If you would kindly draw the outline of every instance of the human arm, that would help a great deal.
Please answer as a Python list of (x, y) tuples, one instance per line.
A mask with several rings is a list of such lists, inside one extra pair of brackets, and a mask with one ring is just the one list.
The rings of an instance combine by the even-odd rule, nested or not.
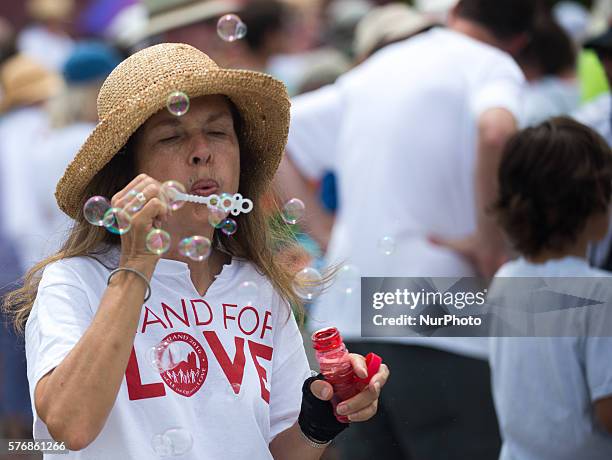
[[(119, 272), (113, 278), (102, 296), (96, 314), (78, 340), (58, 365), (37, 381), (34, 392), (34, 400), (37, 413), (55, 440), (64, 441), (70, 450), (80, 450), (88, 446), (100, 433), (113, 406), (126, 369), (141, 311), (146, 285), (137, 275), (129, 272)], [(120, 266), (136, 269), (150, 280), (159, 257), (145, 251), (145, 238), (155, 219), (164, 218), (167, 212), (165, 205), (157, 198), (160, 184), (146, 176), (139, 176), (112, 200), (113, 206), (125, 206), (124, 200), (128, 191), (135, 189), (144, 193), (148, 201), (141, 211), (134, 214), (131, 231), (122, 236)], [(46, 299), (60, 306), (74, 302), (66, 285), (56, 284), (38, 291), (43, 310)], [(51, 347), (62, 339), (50, 337)], [(76, 308), (86, 308), (85, 304)]]
[(325, 250), (328, 245), (335, 217), (324, 209), (314, 188), (306, 176), (302, 173), (291, 159), (290, 154), (285, 154), (282, 159), (274, 181), (281, 204), (292, 198), (299, 198), (305, 204), (305, 216), (300, 222), (306, 232)]

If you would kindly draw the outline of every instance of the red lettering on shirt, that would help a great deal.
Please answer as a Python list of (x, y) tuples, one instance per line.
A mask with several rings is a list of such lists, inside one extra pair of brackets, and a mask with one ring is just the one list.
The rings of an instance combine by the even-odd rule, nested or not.
[[(213, 319), (213, 315), (212, 310), (209, 304), (205, 301), (201, 299), (194, 299), (190, 301), (193, 310), (196, 322), (195, 324), (198, 326), (202, 326), (207, 325), (211, 323)], [(209, 314), (208, 320), (204, 322), (200, 322), (196, 307), (197, 303), (201, 303), (205, 305), (208, 310), (208, 316)], [(184, 300), (181, 301), (184, 302)]]
[(159, 383), (143, 384), (140, 376), (139, 367), (134, 347), (133, 346), (125, 373), (129, 399), (131, 400), (135, 400), (159, 397), (165, 396), (166, 394), (165, 388), (163, 383)]
[(272, 327), (267, 325), (268, 324), (268, 320), (271, 316), (272, 315), (270, 311), (265, 311), (263, 322), (262, 332), (261, 333), (260, 338), (263, 339), (265, 334), (265, 331), (268, 330), (272, 331)]
[(228, 304), (222, 303), (223, 309), (223, 316), (224, 326), (226, 330), (227, 328), (227, 319), (231, 319), (235, 320), (237, 318), (234, 316), (229, 316), (227, 313), (227, 308), (230, 307), (236, 308), (238, 306), (235, 304)]
[[(167, 327), (161, 319), (152, 311), (147, 307), (145, 305), (145, 312), (143, 324), (141, 332), (145, 334), (146, 328), (149, 324), (161, 323), (160, 324), (164, 327), (162, 328), (167, 329)], [(152, 321), (148, 321), (148, 315), (150, 314), (154, 316), (155, 316), (156, 320)]]
[[(242, 333), (246, 335), (250, 335), (254, 333), (255, 331), (259, 326), (259, 317), (258, 312), (254, 307), (250, 306), (247, 306), (242, 309), (238, 315), (238, 324), (240, 329)], [(254, 313), (256, 321), (255, 325), (252, 330), (248, 331), (245, 330), (242, 326), (242, 320), (243, 314), (247, 311), (251, 311)]]
[(236, 386), (242, 384), (245, 364), (244, 339), (240, 337), (234, 337), (235, 347), (235, 353), (234, 360), (231, 361), (215, 331), (202, 331), (214, 355), (221, 367), (226, 377), (236, 393), (238, 388), (238, 393), (240, 386)]
[(250, 340), (248, 342), (250, 352), (260, 381), (261, 396), (269, 405), (270, 399), (270, 392), (264, 383), (269, 383), (267, 377), (266, 369), (260, 364), (257, 358), (261, 358), (266, 360), (271, 361), (273, 352), (273, 348)]
[(165, 303), (161, 302), (162, 309), (165, 317), (168, 323), (170, 328), (173, 328), (174, 326), (167, 313), (170, 312), (180, 321), (186, 326), (189, 327), (190, 325), (189, 320), (187, 316), (186, 303), (182, 302), (183, 313), (182, 317), (177, 314), (172, 308)]

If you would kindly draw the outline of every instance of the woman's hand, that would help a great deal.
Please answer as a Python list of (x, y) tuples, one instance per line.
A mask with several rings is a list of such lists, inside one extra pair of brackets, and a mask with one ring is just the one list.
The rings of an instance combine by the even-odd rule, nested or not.
[[(363, 391), (351, 398), (338, 404), (336, 409), (339, 415), (347, 416), (351, 422), (359, 422), (366, 421), (373, 417), (377, 411), (379, 394), (382, 388), (385, 384), (390, 374), (388, 367), (383, 363), (380, 367), (379, 371), (373, 376), (368, 385)], [(315, 380), (310, 387), (311, 391), (318, 399), (326, 401), (331, 400), (333, 396), (333, 388), (331, 384), (322, 380)], [(367, 377), (367, 368), (364, 356), (352, 353), (349, 356), (354, 370), (357, 376), (361, 378)]]
[[(166, 221), (170, 213), (168, 206), (160, 197), (161, 184), (156, 180), (145, 174), (140, 174), (122, 190), (113, 196), (111, 203), (113, 207), (122, 209), (131, 216), (131, 227), (129, 231), (121, 236), (121, 259), (120, 266), (125, 266), (134, 263), (140, 264), (142, 263), (155, 265), (161, 256), (147, 250), (146, 243), (146, 238), (150, 231), (155, 227), (159, 228), (161, 222)], [(117, 220), (121, 221), (120, 215)]]

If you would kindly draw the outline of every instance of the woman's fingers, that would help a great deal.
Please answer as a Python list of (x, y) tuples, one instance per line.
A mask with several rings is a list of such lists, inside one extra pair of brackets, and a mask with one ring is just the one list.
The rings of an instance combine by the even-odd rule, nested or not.
[(355, 396), (341, 403), (337, 406), (337, 410), (340, 415), (347, 415), (347, 416), (359, 414), (358, 418), (363, 416), (365, 410), (373, 404), (377, 402), (382, 388), (386, 383), (390, 374), (388, 367), (384, 364), (381, 364), (379, 371), (373, 376), (368, 385), (364, 390)]
[(318, 399), (326, 401), (331, 399), (333, 395), (333, 387), (328, 382), (321, 380), (316, 380), (311, 383), (310, 388), (311, 391)]
[(374, 402), (365, 408), (353, 413), (348, 415), (348, 419), (352, 422), (361, 422), (366, 421), (373, 417), (376, 414), (378, 406), (378, 400), (375, 400)]
[(148, 230), (156, 219), (165, 220), (168, 214), (169, 209), (165, 202), (156, 197), (149, 200), (146, 204), (134, 217), (132, 224), (135, 228)]
[(114, 195), (111, 200), (111, 204), (119, 204), (121, 200), (123, 200), (126, 195), (132, 190), (136, 190), (140, 191), (143, 187), (143, 185), (147, 180), (151, 179), (149, 175), (143, 174), (139, 174), (141, 175), (136, 176), (132, 181), (121, 190)]
[(364, 357), (358, 354), (350, 353), (349, 356), (353, 369), (357, 376), (361, 378), (366, 378), (368, 374), (367, 369), (366, 362)]

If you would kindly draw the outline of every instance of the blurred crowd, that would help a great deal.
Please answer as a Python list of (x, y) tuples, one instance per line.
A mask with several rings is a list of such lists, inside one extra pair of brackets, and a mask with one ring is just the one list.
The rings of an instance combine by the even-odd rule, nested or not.
[[(29, 19), (25, 27), (15, 28), (13, 17), (0, 18), (0, 295), (9, 291), (28, 268), (58, 249), (71, 222), (58, 208), (54, 198), (55, 186), (62, 173), (97, 122), (96, 97), (103, 82), (117, 64), (133, 52), (156, 42), (184, 42), (203, 50), (222, 66), (263, 71), (285, 82), (291, 96), (303, 95), (330, 85), (343, 75), (375, 58), (383, 49), (412, 39), (432, 29), (445, 27), (454, 0), (417, 0), (405, 3), (377, 0), (28, 0), (15, 3), (15, 11), (24, 7)], [(612, 0), (595, 0), (591, 2), (532, 0), (538, 6), (527, 41), (511, 53), (527, 80), (519, 101), (521, 127), (536, 125), (554, 116), (569, 115), (593, 128), (612, 144), (612, 100), (608, 82), (612, 75)], [(5, 326), (0, 334), (0, 438), (30, 438), (32, 422), (22, 338)], [(309, 179), (307, 185), (318, 201), (308, 208), (317, 224), (307, 225), (301, 239), (314, 257), (322, 257), (328, 247), (335, 214), (343, 211), (343, 200), (353, 200), (352, 195), (338, 193), (336, 170), (323, 168)], [(229, 13), (237, 13), (248, 28), (245, 38), (234, 41), (222, 40), (217, 31), (218, 18)], [(609, 241), (589, 248), (592, 264), (612, 270)], [(319, 142), (316, 132), (307, 135)], [(300, 143), (299, 134), (295, 134), (294, 143)], [(426, 65), (426, 59), (413, 65)]]

